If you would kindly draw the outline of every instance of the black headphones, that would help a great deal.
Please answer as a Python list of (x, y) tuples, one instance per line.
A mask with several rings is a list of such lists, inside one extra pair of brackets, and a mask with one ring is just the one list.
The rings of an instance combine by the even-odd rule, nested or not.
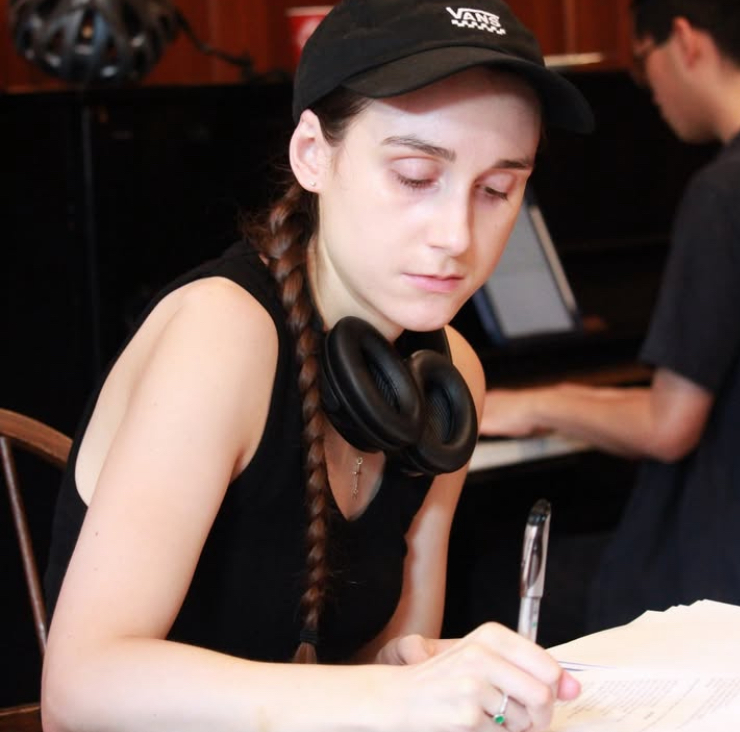
[(473, 398), (463, 377), (451, 362), (448, 342), (443, 330), (426, 333), (404, 332), (395, 345), (388, 342), (373, 326), (357, 317), (344, 317), (326, 334), (321, 352), (321, 387), (323, 407), (332, 424), (345, 439), (358, 449), (370, 452), (381, 450), (398, 459), (404, 470), (431, 475), (456, 471), (470, 459), (477, 440), (477, 416)]

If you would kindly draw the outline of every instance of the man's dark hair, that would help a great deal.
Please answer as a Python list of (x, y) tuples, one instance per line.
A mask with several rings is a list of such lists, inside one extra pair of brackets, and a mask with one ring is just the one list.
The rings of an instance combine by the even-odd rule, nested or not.
[(633, 0), (632, 5), (635, 37), (640, 38), (651, 37), (658, 45), (668, 40), (671, 34), (673, 18), (684, 17), (695, 27), (703, 30), (711, 35), (718, 49), (740, 67), (740, 0)]

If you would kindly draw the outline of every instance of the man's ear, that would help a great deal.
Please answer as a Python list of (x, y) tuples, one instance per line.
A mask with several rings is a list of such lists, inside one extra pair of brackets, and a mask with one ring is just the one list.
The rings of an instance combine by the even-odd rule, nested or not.
[(680, 16), (673, 18), (672, 25), (672, 35), (675, 39), (676, 45), (685, 64), (690, 68), (694, 66), (703, 53), (703, 43), (704, 39), (701, 31), (693, 26), (686, 18)]
[(290, 140), (289, 153), (290, 164), (296, 178), (302, 187), (311, 192), (316, 192), (320, 189), (324, 175), (330, 163), (330, 147), (324, 137), (318, 117), (310, 110), (304, 110)]

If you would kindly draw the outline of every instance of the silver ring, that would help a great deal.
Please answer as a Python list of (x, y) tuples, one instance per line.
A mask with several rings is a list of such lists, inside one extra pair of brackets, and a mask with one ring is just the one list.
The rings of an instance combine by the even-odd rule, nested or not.
[(507, 693), (502, 692), (503, 696), (498, 712), (494, 715), (493, 720), (497, 725), (504, 725), (506, 720), (506, 711), (508, 704), (509, 698)]

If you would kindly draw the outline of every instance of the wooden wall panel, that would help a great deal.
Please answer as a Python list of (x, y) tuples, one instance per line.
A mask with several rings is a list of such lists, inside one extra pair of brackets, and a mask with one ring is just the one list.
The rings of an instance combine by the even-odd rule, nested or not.
[(631, 0), (610, 0), (609, 4), (601, 0), (565, 0), (570, 7), (568, 15), (571, 20), (574, 38), (580, 52), (600, 51), (605, 54), (608, 65), (625, 68), (631, 64), (631, 19), (629, 7)]
[[(176, 5), (187, 19), (199, 39), (209, 45), (235, 55), (249, 54), (257, 72), (292, 72), (292, 60), (286, 9), (290, 7), (316, 5), (314, 0), (176, 0)], [(607, 55), (607, 66), (626, 66), (630, 63), (629, 18), (629, 0), (509, 0), (513, 10), (538, 36), (544, 55), (599, 51)], [(214, 57), (203, 54), (182, 32), (178, 39), (166, 49), (162, 59), (144, 81), (144, 85), (238, 83), (243, 76), (240, 69)], [(12, 46), (8, 25), (8, 3), (0, 1), (0, 89), (15, 91), (60, 89), (67, 86), (18, 56)]]
[[(176, 0), (175, 4), (187, 20), (199, 40), (206, 44), (235, 56), (249, 55), (258, 73), (278, 70), (291, 71), (290, 48), (285, 10), (287, 6), (315, 4), (305, 0)], [(238, 67), (202, 53), (182, 31), (175, 42), (166, 48), (162, 58), (150, 74), (144, 78), (144, 85), (238, 83), (242, 77), (242, 71)], [(0, 2), (0, 88), (15, 91), (59, 89), (68, 85), (55, 79), (19, 56), (13, 47), (10, 39), (8, 7), (6, 2)]]
[(602, 66), (615, 67), (624, 67), (630, 64), (630, 19), (629, 10), (630, 0), (564, 0), (510, 0), (511, 7), (522, 21), (534, 31), (545, 55), (602, 52), (606, 58)]
[[(252, 57), (256, 70), (263, 72), (274, 63), (271, 58), (273, 42), (269, 31), (268, 4), (255, 2), (246, 3), (242, 0), (220, 0), (219, 4), (211, 1), (211, 27), (213, 31), (213, 39), (217, 38), (219, 48), (237, 56), (247, 54)], [(215, 60), (212, 67), (214, 81), (223, 82), (238, 80), (241, 73), (239, 69), (224, 62)]]
[[(272, 43), (267, 29), (269, 25), (269, 6), (266, 0), (221, 0), (205, 3), (201, 0), (177, 0), (177, 6), (188, 22), (197, 38), (203, 43), (237, 57), (246, 56), (250, 57), (257, 71), (264, 71), (272, 66)], [(163, 58), (151, 74), (143, 82), (148, 85), (173, 84), (237, 83), (242, 77), (242, 71), (239, 67), (200, 51), (184, 33), (180, 33), (178, 39), (166, 52)]]
[(9, 56), (11, 52), (11, 44), (2, 39), (9, 39), (9, 28), (8, 7), (6, 2), (0, 5), (0, 89), (7, 88), (9, 79), (8, 72)]
[[(162, 57), (152, 71), (144, 79), (144, 84), (151, 85), (189, 83), (192, 84), (206, 84), (212, 81), (212, 60), (201, 53), (184, 33), (180, 32), (176, 40), (166, 48)], [(209, 5), (214, 4), (195, 0), (177, 0), (177, 6), (182, 12), (196, 35), (204, 41), (215, 45), (210, 22)], [(218, 5), (225, 0), (218, 0)]]
[(510, 0), (509, 5), (522, 23), (532, 30), (539, 42), (544, 55), (564, 53), (565, 45), (565, 28), (562, 15), (563, 11), (562, 6), (563, 0)]
[[(288, 21), (285, 12), (288, 7), (315, 5), (311, 0), (222, 0), (206, 3), (201, 0), (177, 0), (177, 5), (190, 24), (198, 38), (209, 45), (236, 56), (247, 55), (251, 57), (257, 74), (280, 71), (290, 73), (292, 69)], [(239, 68), (219, 59), (205, 56), (193, 46), (189, 39), (181, 35), (177, 42), (171, 47), (153, 73), (145, 80), (145, 84), (172, 83), (230, 83), (239, 81), (242, 73)]]

